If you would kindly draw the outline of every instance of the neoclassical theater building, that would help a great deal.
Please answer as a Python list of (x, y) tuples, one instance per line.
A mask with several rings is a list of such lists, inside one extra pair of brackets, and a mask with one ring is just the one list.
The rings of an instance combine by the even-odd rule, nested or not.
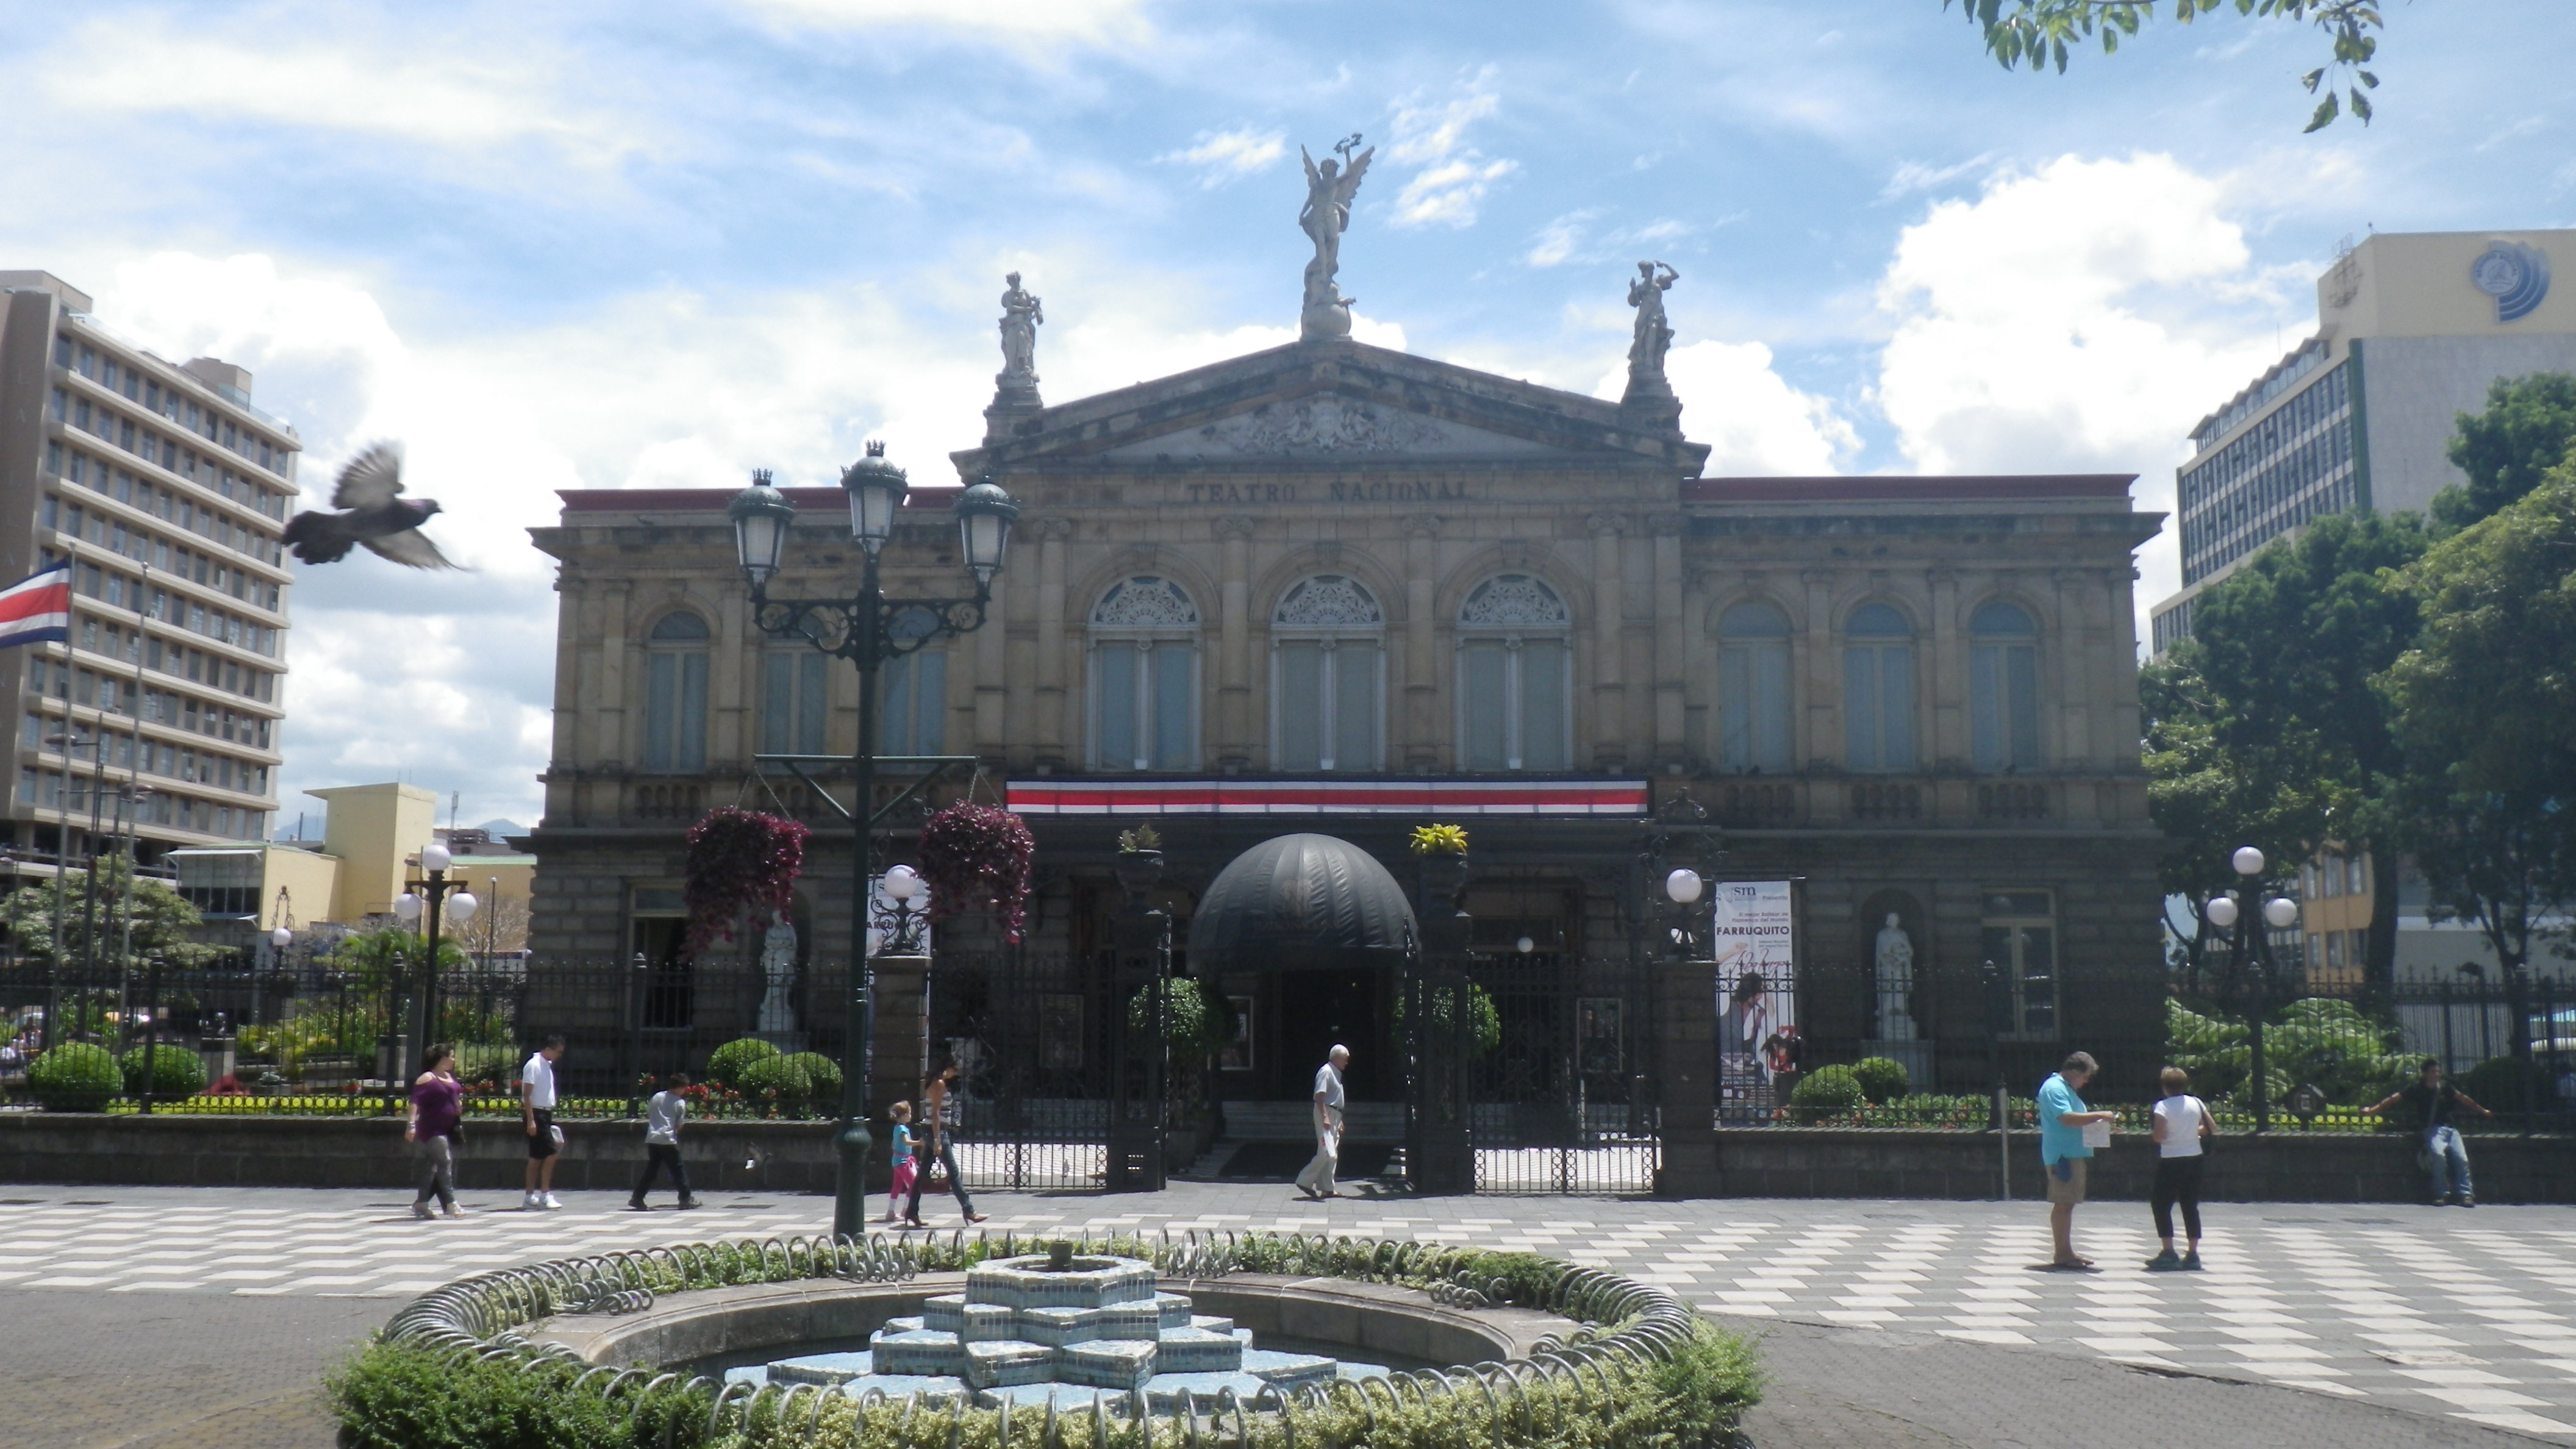
[[(964, 483), (990, 476), (1023, 508), (987, 627), (888, 669), (880, 752), (981, 757), (983, 799), (1009, 798), (1037, 835), (1039, 880), (1023, 951), (1079, 963), (1108, 946), (1117, 832), (1151, 821), (1166, 845), (1165, 897), (1184, 943), (1194, 898), (1236, 853), (1276, 834), (1312, 830), (1356, 842), (1409, 882), (1404, 834), (1432, 820), (1468, 828), (1477, 949), (1557, 973), (1593, 1032), (1637, 1033), (1638, 998), (1603, 1026), (1646, 877), (1638, 819), (1704, 809), (1719, 881), (1795, 881), (1798, 1021), (1811, 1065), (1893, 1046), (1929, 1085), (1972, 1092), (2003, 1069), (2023, 1092), (2072, 1047), (2147, 1071), (2162, 1035), (2154, 843), (2140, 758), (2132, 554), (2161, 520), (2131, 506), (2128, 476), (1709, 477), (1670, 400), (1605, 401), (1326, 336), (1051, 407), (1008, 372), (983, 445), (911, 465), (915, 490), (884, 558), (891, 591), (936, 596), (965, 590), (947, 506)], [(800, 812), (817, 830), (797, 911), (801, 959), (837, 963), (848, 950), (848, 828), (783, 775), (752, 780), (756, 753), (846, 754), (856, 745), (856, 671), (754, 628), (725, 510), (739, 479), (697, 490), (573, 490), (536, 544), (560, 561), (559, 661), (532, 942), (542, 957), (672, 960), (685, 830), (704, 808), (738, 802)], [(1246, 1014), (1228, 1094), (1300, 1099), (1325, 1044), (1349, 1041), (1359, 1096), (1396, 1095), (1390, 985), (1374, 976), (1252, 972), (1225, 978)], [(859, 560), (838, 489), (790, 489), (800, 511), (776, 594), (850, 593)], [(1893, 917), (1913, 971), (1892, 1000), (1876, 970)], [(999, 947), (973, 919), (942, 928), (941, 951)], [(743, 1021), (685, 1023), (715, 1039), (754, 1024)]]

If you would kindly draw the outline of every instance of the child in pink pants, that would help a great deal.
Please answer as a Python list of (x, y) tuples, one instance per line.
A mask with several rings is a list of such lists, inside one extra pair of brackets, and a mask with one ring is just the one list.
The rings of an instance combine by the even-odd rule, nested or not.
[(916, 1175), (912, 1136), (909, 1125), (913, 1116), (910, 1103), (898, 1102), (891, 1109), (892, 1128), (891, 1169), (892, 1173), (888, 1212), (883, 1220), (888, 1223), (896, 1222), (900, 1214), (900, 1205), (907, 1199)]

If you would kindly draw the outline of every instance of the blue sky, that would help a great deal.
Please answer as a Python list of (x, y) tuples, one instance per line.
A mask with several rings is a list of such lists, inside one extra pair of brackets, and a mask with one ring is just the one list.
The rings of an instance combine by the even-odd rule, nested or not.
[[(406, 439), (415, 489), (456, 510), (437, 530), (474, 574), (416, 579), (369, 560), (312, 572), (296, 590), (285, 818), (304, 787), (394, 777), (463, 793), (465, 818), (535, 818), (551, 680), (551, 574), (524, 539), (564, 486), (731, 485), (753, 464), (816, 483), (875, 435), (924, 478), (979, 435), (1002, 272), (1017, 267), (1047, 304), (1038, 368), (1057, 402), (1287, 339), (1303, 260), (1295, 153), (1357, 131), (1380, 149), (1345, 242), (1342, 278), (1369, 339), (1589, 393), (1612, 387), (1627, 337), (1624, 278), (1642, 257), (1669, 260), (1685, 429), (1716, 446), (1711, 472), (2119, 470), (2141, 472), (2140, 503), (2167, 507), (2185, 430), (2314, 324), (2313, 279), (2347, 234), (2576, 224), (2565, 0), (2392, 5), (2377, 125), (2299, 135), (2309, 102), (2292, 81), (2323, 54), (2308, 31), (2216, 15), (2188, 28), (2161, 21), (2111, 59), (2088, 52), (2065, 77), (2002, 74), (1936, 0), (1554, 5), (1155, 4), (1147, 0), (699, 0), (699, 4), (340, 4), (77, 5), (0, 40), (1, 149), (13, 204), (0, 214), (0, 267), (44, 267), (97, 294), (103, 323), (175, 358), (210, 351), (255, 369), (260, 403), (301, 428), (309, 489), (371, 437)], [(2143, 553), (2142, 604), (2174, 586), (2169, 539)]]

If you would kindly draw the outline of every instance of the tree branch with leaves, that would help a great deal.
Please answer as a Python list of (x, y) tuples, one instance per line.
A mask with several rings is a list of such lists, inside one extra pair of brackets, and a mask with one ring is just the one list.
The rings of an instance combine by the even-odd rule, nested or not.
[[(1985, 49), (2004, 69), (2066, 70), (2071, 47), (2098, 40), (2105, 55), (2116, 53), (2124, 37), (2135, 37), (2142, 24), (2155, 18), (2159, 0), (1957, 0), (1964, 16), (1981, 30)], [(2329, 40), (2331, 60), (2300, 77), (2308, 94), (2322, 96), (2304, 132), (2314, 132), (2334, 122), (2346, 107), (2367, 126), (2374, 114), (2368, 93), (2380, 84), (2370, 69), (2383, 24), (2379, 0), (2171, 0), (2173, 19), (2186, 25), (2230, 2), (2238, 15), (2311, 23)], [(1942, 0), (1946, 12), (1954, 0)]]

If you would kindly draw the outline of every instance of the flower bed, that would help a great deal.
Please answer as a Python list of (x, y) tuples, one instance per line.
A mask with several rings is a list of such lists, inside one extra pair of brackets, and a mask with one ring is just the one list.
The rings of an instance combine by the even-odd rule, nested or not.
[(1458, 1449), (1474, 1446), (1719, 1446), (1740, 1443), (1739, 1417), (1760, 1395), (1752, 1352), (1661, 1288), (1536, 1255), (1403, 1242), (1268, 1236), (1080, 1240), (1079, 1251), (1149, 1258), (1163, 1276), (1208, 1279), (1239, 1272), (1326, 1276), (1417, 1287), (1454, 1306), (1520, 1305), (1558, 1314), (1582, 1326), (1523, 1360), (1403, 1372), (1388, 1379), (1263, 1393), (1254, 1403), (1219, 1398), (1215, 1411), (1048, 1413), (926, 1406), (922, 1399), (853, 1398), (809, 1386), (750, 1388), (646, 1367), (600, 1367), (530, 1345), (517, 1330), (552, 1313), (641, 1307), (657, 1293), (804, 1280), (891, 1282), (1027, 1251), (1036, 1240), (959, 1234), (948, 1240), (804, 1239), (704, 1244), (541, 1264), (463, 1279), (418, 1298), (328, 1383), (346, 1449), (473, 1449), (502, 1444), (538, 1449), (784, 1449), (790, 1445), (840, 1449), (1156, 1449), (1157, 1445), (1289, 1449), (1302, 1445)]

